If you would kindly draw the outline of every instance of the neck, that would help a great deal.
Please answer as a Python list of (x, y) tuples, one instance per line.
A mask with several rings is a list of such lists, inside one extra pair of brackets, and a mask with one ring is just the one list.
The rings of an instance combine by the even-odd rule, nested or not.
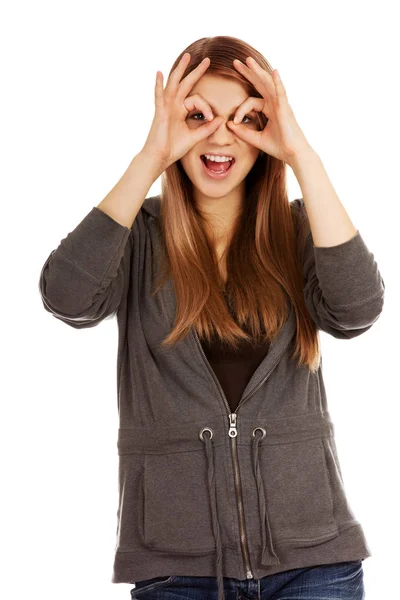
[(225, 196), (217, 197), (210, 197), (203, 194), (195, 188), (194, 194), (194, 198), (198, 211), (205, 217), (208, 227), (211, 243), (221, 255), (229, 241), (236, 220), (240, 214), (243, 206), (244, 197), (243, 190), (243, 185), (240, 185)]

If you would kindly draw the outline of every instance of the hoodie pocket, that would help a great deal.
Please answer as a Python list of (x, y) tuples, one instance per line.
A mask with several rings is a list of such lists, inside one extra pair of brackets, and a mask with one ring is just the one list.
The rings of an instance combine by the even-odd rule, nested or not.
[(175, 552), (185, 554), (201, 554), (213, 552), (215, 548), (208, 488), (206, 457), (203, 450), (178, 452), (163, 454), (146, 454), (144, 462), (143, 497), (143, 532), (145, 545), (151, 549)]
[(340, 534), (334, 518), (332, 490), (325, 458), (323, 441), (319, 438), (281, 444), (267, 444), (262, 446), (261, 459), (261, 466), (268, 514), (274, 539), (279, 543), (289, 543), (295, 546), (309, 546), (319, 544)]

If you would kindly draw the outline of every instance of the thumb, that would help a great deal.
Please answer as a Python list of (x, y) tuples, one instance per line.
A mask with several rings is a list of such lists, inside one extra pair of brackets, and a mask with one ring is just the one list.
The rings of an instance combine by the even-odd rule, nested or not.
[(240, 138), (244, 140), (246, 142), (250, 144), (254, 144), (254, 131), (249, 130), (249, 128), (242, 124), (236, 124), (232, 121), (228, 121), (228, 125), (231, 130), (232, 131)]

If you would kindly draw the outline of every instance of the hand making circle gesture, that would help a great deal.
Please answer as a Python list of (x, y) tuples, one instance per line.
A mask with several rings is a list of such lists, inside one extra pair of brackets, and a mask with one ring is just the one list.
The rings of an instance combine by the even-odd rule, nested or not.
[[(188, 97), (189, 92), (200, 77), (204, 74), (210, 63), (210, 59), (206, 57), (194, 70), (181, 81), (182, 76), (190, 61), (190, 54), (185, 52), (178, 65), (172, 73), (164, 90), (162, 72), (157, 72), (155, 91), (155, 113), (151, 128), (142, 151), (159, 160), (164, 169), (182, 157), (196, 144), (213, 133), (222, 122), (222, 117), (213, 118), (210, 106), (198, 93)], [(190, 129), (187, 124), (187, 114), (194, 109), (198, 109), (208, 118), (209, 122), (196, 129)]]
[(284, 86), (276, 69), (270, 74), (251, 57), (247, 57), (246, 65), (236, 58), (233, 62), (234, 66), (243, 76), (247, 78), (257, 91), (261, 94), (263, 98), (253, 97), (248, 97), (237, 110), (234, 121), (240, 123), (246, 113), (252, 110), (263, 113), (267, 117), (268, 121), (264, 129), (260, 131), (250, 129), (244, 125), (229, 121), (228, 126), (240, 138), (268, 154), (284, 161), (289, 164), (300, 152), (311, 148), (295, 118), (293, 111), (289, 103)]

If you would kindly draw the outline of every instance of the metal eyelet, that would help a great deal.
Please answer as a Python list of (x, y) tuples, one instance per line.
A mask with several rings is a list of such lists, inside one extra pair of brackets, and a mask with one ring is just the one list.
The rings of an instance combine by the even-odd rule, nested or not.
[(213, 436), (213, 432), (212, 429), (208, 427), (205, 427), (200, 431), (199, 436), (202, 441), (204, 441), (203, 434), (203, 432), (208, 431), (210, 432), (210, 438), (211, 440)]
[(262, 435), (261, 440), (266, 436), (266, 432), (265, 428), (259, 426), (255, 428), (252, 433), (252, 436), (255, 437), (255, 433), (257, 430), (261, 430), (262, 431)]

